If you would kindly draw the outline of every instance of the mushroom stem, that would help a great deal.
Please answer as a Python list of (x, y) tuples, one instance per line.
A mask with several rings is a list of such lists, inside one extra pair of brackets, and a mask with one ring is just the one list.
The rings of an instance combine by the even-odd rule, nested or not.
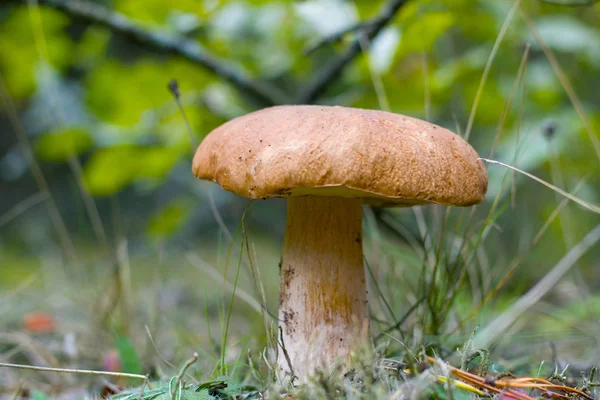
[(307, 196), (288, 199), (287, 226), (280, 275), (280, 304), (279, 315), (286, 355), (280, 345), (278, 361), (281, 369), (289, 374), (291, 365), (295, 376), (303, 380), (318, 368), (330, 368), (337, 362), (345, 362), (352, 350), (365, 343), (368, 336), (368, 314), (362, 244), (362, 218), (361, 199)]

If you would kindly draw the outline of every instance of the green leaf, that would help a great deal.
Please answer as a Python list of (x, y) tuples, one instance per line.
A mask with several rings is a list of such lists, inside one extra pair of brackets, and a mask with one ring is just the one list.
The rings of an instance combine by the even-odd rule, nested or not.
[(87, 188), (91, 194), (100, 196), (112, 194), (120, 190), (134, 180), (138, 169), (136, 162), (140, 162), (141, 158), (136, 153), (135, 148), (128, 146), (120, 146), (116, 147), (102, 149), (94, 153), (84, 168), (84, 181)]
[(458, 12), (457, 19), (457, 25), (461, 31), (462, 35), (466, 38), (479, 41), (494, 40), (498, 32), (499, 28), (494, 18), (490, 14), (472, 9), (469, 5), (468, 7)]
[(359, 1), (355, 2), (354, 1), (356, 10), (361, 20), (364, 20), (375, 16), (379, 10), (380, 2), (374, 1)]
[(116, 342), (116, 347), (119, 353), (120, 357), (122, 363), (123, 371), (127, 373), (138, 374), (142, 374), (142, 369), (140, 360), (138, 355), (133, 344), (128, 337), (119, 337)]
[(147, 230), (150, 236), (159, 237), (167, 236), (177, 231), (182, 225), (184, 223), (189, 212), (189, 208), (180, 201), (174, 201), (166, 206), (157, 213), (151, 217)]
[(150, 148), (143, 148), (139, 153), (140, 159), (135, 161), (141, 162), (141, 164), (137, 164), (139, 168), (139, 176), (141, 177), (157, 179), (162, 179), (176, 162), (180, 156), (180, 152), (176, 149), (163, 147), (154, 147)]
[(97, 66), (88, 77), (86, 99), (89, 106), (99, 117), (110, 123), (123, 126), (132, 126), (138, 123), (143, 112), (148, 109), (157, 107), (171, 99), (165, 85), (169, 78), (162, 66), (151, 62), (142, 60), (133, 65), (128, 66), (122, 65), (114, 61), (107, 61)]
[(84, 67), (87, 66), (92, 66), (94, 62), (99, 62), (104, 55), (110, 39), (111, 38), (111, 34), (109, 30), (96, 26), (89, 26), (86, 30), (78, 42), (75, 51), (75, 58), (76, 62)]
[[(8, 88), (9, 93), (15, 98), (19, 99), (29, 97), (36, 88), (35, 73), (40, 62), (45, 59), (55, 68), (61, 70), (70, 65), (73, 58), (73, 43), (64, 30), (68, 22), (68, 18), (62, 12), (40, 7), (36, 7), (29, 11), (27, 6), (16, 6), (9, 9), (8, 17), (0, 22), (0, 73)], [(40, 54), (36, 45), (42, 40), (45, 44), (45, 54)], [(33, 33), (43, 32), (43, 37), (36, 37)]]
[(213, 78), (202, 69), (180, 60), (175, 59), (162, 62), (146, 59), (140, 59), (134, 63), (126, 65), (111, 60), (98, 64), (87, 78), (86, 102), (92, 111), (99, 117), (107, 122), (121, 126), (133, 126), (140, 123), (144, 114), (150, 111), (159, 111), (164, 112), (164, 107), (173, 107), (173, 99), (167, 88), (167, 84), (173, 77), (177, 79), (184, 98), (187, 92), (200, 90)]
[(402, 58), (408, 54), (412, 53), (427, 52), (431, 51), (436, 40), (448, 29), (455, 24), (455, 16), (450, 12), (428, 12), (419, 17), (411, 19), (411, 21), (406, 23), (403, 29), (401, 40), (399, 57)]
[(37, 141), (35, 146), (35, 150), (38, 157), (44, 160), (58, 162), (65, 162), (69, 156), (81, 154), (90, 149), (93, 143), (91, 136), (84, 130), (80, 128), (69, 128), (57, 131), (46, 134), (40, 137)]
[(91, 194), (98, 196), (110, 195), (117, 192), (137, 179), (145, 179), (158, 180), (162, 179), (178, 160), (181, 152), (177, 149), (165, 147), (146, 147), (127, 145), (121, 145), (102, 149), (93, 154), (84, 168), (84, 181)]

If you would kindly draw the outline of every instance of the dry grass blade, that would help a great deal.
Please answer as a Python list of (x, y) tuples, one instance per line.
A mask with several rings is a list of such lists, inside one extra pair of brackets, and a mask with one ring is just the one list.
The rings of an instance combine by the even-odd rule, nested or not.
[(23, 200), (18, 203), (5, 213), (0, 216), (0, 228), (7, 224), (31, 208), (40, 203), (44, 201), (48, 198), (48, 192), (39, 192)]
[(575, 246), (535, 285), (524, 295), (507, 310), (486, 326), (474, 339), (474, 345), (479, 348), (485, 348), (506, 331), (522, 314), (536, 303), (553, 287), (559, 282), (566, 273), (579, 259), (582, 256), (600, 240), (600, 224), (594, 228)]
[[(68, 157), (67, 163), (74, 177), (95, 235), (105, 248), (109, 249), (109, 244), (99, 211), (93, 198), (85, 186), (83, 179), (83, 170), (81, 164), (75, 154), (71, 152)], [(45, 38), (41, 15), (39, 9), (37, 2), (28, 2), (29, 16), (35, 44), (41, 60), (46, 64), (50, 58), (47, 44)], [(56, 117), (58, 123), (63, 124), (66, 119), (64, 106), (61, 98), (56, 92), (52, 91), (53, 103), (55, 105)], [(43, 68), (43, 73), (47, 73), (47, 68)]]
[(575, 109), (584, 126), (590, 140), (594, 148), (597, 157), (600, 162), (600, 140), (584, 110), (581, 102), (569, 80), (560, 65), (556, 57), (543, 40), (528, 14), (522, 9), (522, 8), (518, 8), (521, 16), (528, 26), (534, 38), (544, 53)]
[[(501, 136), (504, 131), (504, 126), (511, 106), (518, 89), (519, 85), (524, 86), (524, 76), (531, 46), (527, 44), (523, 53), (516, 77), (515, 78), (510, 92), (510, 96), (505, 103), (502, 113), (489, 154), (489, 158), (493, 158), (493, 156)], [(520, 98), (522, 101), (523, 97), (521, 94)], [(518, 153), (516, 150), (515, 157)]]
[[(539, 230), (529, 246), (528, 250), (523, 252), (516, 257), (511, 263), (503, 277), (500, 280), (488, 293), (483, 300), (472, 309), (469, 313), (457, 326), (452, 333), (454, 333), (468, 320), (473, 317), (498, 293), (511, 278), (517, 270), (524, 258), (525, 254), (534, 247), (560, 212), (568, 203), (569, 199), (565, 198), (555, 209)], [(573, 193), (576, 193), (583, 185), (586, 179), (581, 179), (574, 188)]]
[(263, 312), (261, 304), (248, 293), (239, 287), (235, 287), (222, 275), (213, 267), (203, 260), (195, 253), (189, 252), (185, 256), (189, 263), (206, 274), (217, 283), (224, 283), (224, 288), (228, 291), (235, 294), (239, 299), (243, 301), (259, 313)]
[(360, 44), (361, 50), (365, 56), (367, 62), (366, 63), (378, 101), (380, 108), (385, 111), (391, 111), (391, 110), (381, 75), (373, 69), (370, 60), (370, 56), (368, 51), (370, 44), (369, 40), (367, 36), (361, 34), (358, 39)]
[(600, 214), (600, 207), (596, 205), (587, 202), (549, 183), (534, 175), (512, 166), (499, 161), (483, 158), (479, 158), (488, 163), (499, 165), (520, 173), (532, 179), (557, 192), (563, 196), (575, 202), (585, 208), (597, 214)]
[[(3, 295), (0, 299), (0, 304), (4, 305), (8, 305), (8, 300), (15, 296), (31, 285), (39, 276), (38, 274), (31, 274), (28, 278), (23, 281), (17, 286), (12, 289)], [(4, 310), (0, 308), (0, 312)]]
[(147, 382), (150, 388), (150, 384), (147, 376), (138, 374), (116, 372), (104, 371), (91, 370), (75, 369), (57, 368), (45, 367), (33, 366), (17, 364), (5, 363), (0, 363), (0, 367), (31, 370), (48, 372), (67, 373), (89, 375), (110, 376), (130, 378), (141, 379)]
[(516, 0), (509, 12), (501, 28), (484, 69), (476, 94), (473, 106), (472, 106), (470, 114), (465, 133), (465, 140), (469, 140), (470, 135), (480, 99), (492, 65), (501, 43), (516, 12), (519, 8), (520, 0)]
[(48, 183), (34, 155), (31, 144), (22, 126), (15, 106), (13, 103), (2, 75), (0, 73), (0, 103), (5, 111), (12, 126), (20, 146), (26, 158), (33, 176), (41, 192), (46, 194), (47, 199), (46, 204), (49, 215), (55, 228), (66, 256), (72, 264), (77, 260), (75, 247), (61, 215), (56, 202), (50, 191)]

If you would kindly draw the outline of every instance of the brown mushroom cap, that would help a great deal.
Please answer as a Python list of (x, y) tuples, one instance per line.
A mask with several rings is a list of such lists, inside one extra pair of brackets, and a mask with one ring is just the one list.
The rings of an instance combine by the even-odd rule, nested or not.
[(446, 129), (421, 120), (388, 112), (340, 107), (304, 106), (281, 106), (264, 109), (232, 120), (212, 131), (199, 146), (193, 160), (193, 172), (199, 178), (214, 181), (225, 189), (244, 197), (261, 198), (313, 195), (363, 198), (365, 202), (373, 205), (400, 206), (433, 203), (446, 205), (467, 206), (481, 202), (487, 189), (487, 172), (474, 149), (459, 136)]

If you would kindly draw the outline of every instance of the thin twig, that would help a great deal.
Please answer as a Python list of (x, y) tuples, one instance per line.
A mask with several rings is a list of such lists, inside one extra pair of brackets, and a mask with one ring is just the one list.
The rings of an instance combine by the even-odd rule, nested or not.
[(375, 19), (362, 22), (360, 22), (350, 25), (349, 26), (331, 34), (327, 36), (320, 38), (315, 42), (307, 47), (304, 51), (304, 55), (309, 55), (324, 46), (339, 42), (347, 35), (352, 33), (356, 33), (360, 34), (365, 31), (368, 31), (374, 23)]
[(592, 6), (600, 0), (576, 0), (572, 1), (550, 0), (541, 0), (541, 2), (545, 3), (559, 6), (574, 7), (579, 7)]
[[(264, 105), (282, 104), (287, 103), (287, 95), (276, 88), (265, 84), (252, 81), (246, 74), (236, 67), (231, 67), (231, 62), (219, 59), (210, 54), (195, 41), (178, 35), (141, 28), (132, 21), (123, 15), (109, 10), (105, 7), (99, 6), (89, 1), (73, 0), (40, 0), (40, 3), (64, 12), (80, 21), (93, 23), (106, 27), (112, 32), (125, 37), (143, 45), (148, 49), (163, 53), (176, 55), (201, 66), (219, 76), (240, 90), (250, 95)], [(16, 0), (12, 2), (23, 2)]]
[[(305, 90), (301, 92), (297, 99), (297, 104), (309, 104), (314, 103), (321, 94), (333, 83), (343, 70), (361, 51), (361, 39), (357, 37), (343, 54), (329, 63), (321, 70), (317, 72), (312, 81), (307, 84)], [(379, 14), (372, 20), (372, 24), (367, 25), (367, 29), (361, 30), (361, 34), (370, 40), (376, 37), (380, 32), (396, 14), (399, 9), (405, 4), (407, 0), (389, 0), (382, 8)]]

